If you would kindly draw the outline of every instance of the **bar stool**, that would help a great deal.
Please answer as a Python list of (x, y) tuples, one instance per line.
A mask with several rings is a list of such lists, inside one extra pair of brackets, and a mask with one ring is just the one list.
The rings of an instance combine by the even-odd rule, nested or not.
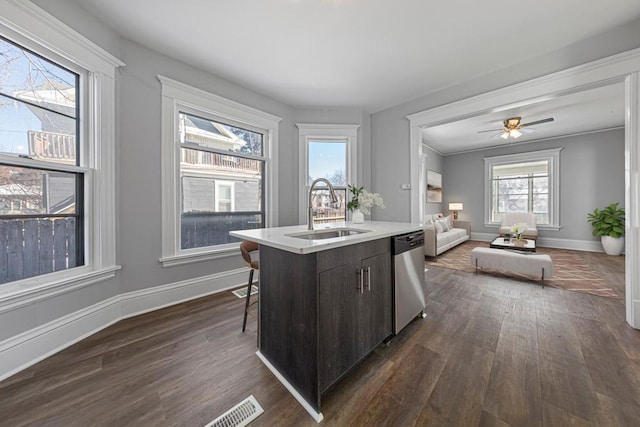
[(259, 246), (256, 242), (248, 241), (243, 241), (240, 246), (242, 257), (245, 264), (250, 270), (249, 278), (247, 287), (247, 291), (244, 314), (242, 329), (243, 334), (245, 332), (247, 317), (250, 305), (254, 305), (258, 302), (257, 300), (250, 304), (251, 291), (254, 273), (255, 270), (259, 270), (259, 259), (252, 260), (251, 255), (252, 252), (258, 251)]

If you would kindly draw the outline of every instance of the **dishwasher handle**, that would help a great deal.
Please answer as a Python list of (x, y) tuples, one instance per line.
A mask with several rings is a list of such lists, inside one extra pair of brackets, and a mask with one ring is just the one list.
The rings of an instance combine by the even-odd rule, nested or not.
[(420, 247), (424, 247), (424, 232), (416, 232), (398, 236), (392, 237), (393, 254), (396, 255)]

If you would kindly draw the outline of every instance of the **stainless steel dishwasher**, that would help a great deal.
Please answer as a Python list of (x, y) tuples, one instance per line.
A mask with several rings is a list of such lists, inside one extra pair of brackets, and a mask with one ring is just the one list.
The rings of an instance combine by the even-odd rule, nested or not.
[(394, 333), (397, 334), (416, 317), (426, 317), (424, 311), (425, 305), (424, 287), (425, 283), (424, 268), (424, 232), (416, 232), (392, 237), (392, 243), (394, 278)]

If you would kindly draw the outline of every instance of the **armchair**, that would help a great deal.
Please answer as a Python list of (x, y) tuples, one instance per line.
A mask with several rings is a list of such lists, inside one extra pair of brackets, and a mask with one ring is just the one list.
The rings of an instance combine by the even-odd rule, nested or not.
[(502, 215), (502, 222), (498, 233), (502, 236), (512, 235), (511, 226), (522, 223), (529, 225), (522, 236), (526, 239), (536, 240), (538, 236), (538, 232), (536, 224), (536, 219), (535, 214), (527, 212), (507, 212)]

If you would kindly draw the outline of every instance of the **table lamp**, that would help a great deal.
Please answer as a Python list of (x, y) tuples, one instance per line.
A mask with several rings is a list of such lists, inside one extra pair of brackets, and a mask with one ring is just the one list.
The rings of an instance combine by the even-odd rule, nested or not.
[(448, 208), (449, 206), (449, 211), (453, 211), (453, 219), (456, 220), (458, 219), (458, 211), (459, 211), (463, 210), (463, 203), (459, 202), (455, 202), (453, 203), (449, 203)]

